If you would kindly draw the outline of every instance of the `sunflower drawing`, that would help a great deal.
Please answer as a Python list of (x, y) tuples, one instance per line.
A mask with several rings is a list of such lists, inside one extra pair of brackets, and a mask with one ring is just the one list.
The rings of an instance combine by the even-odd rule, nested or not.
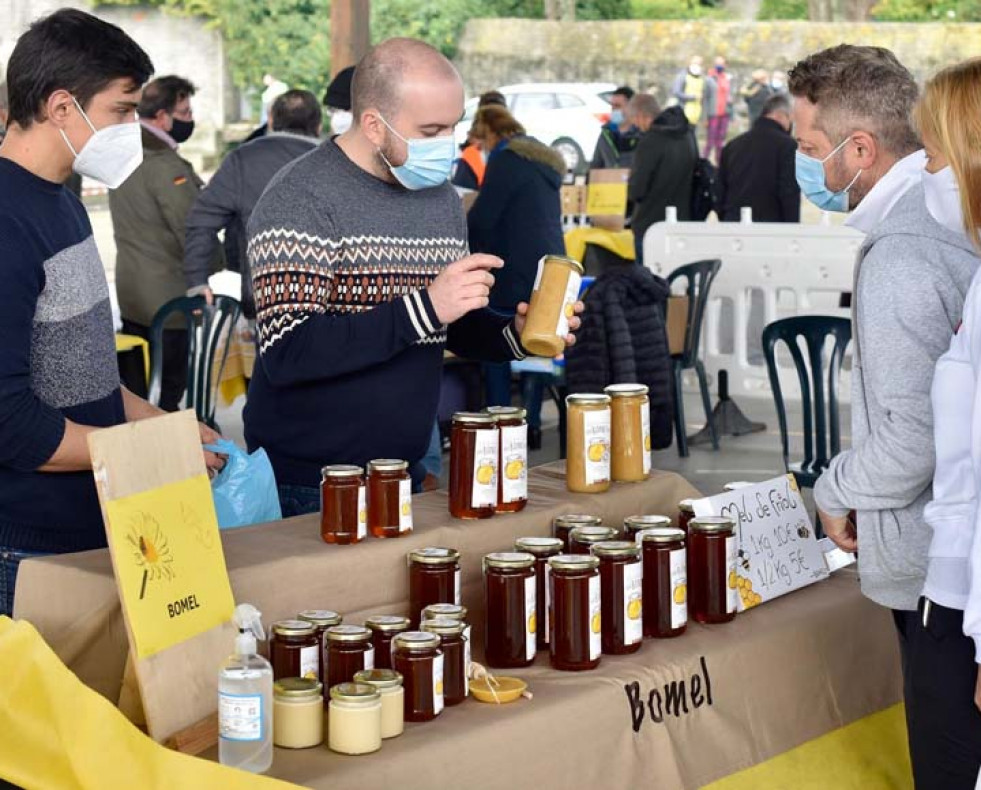
[(173, 580), (176, 575), (173, 566), (173, 558), (166, 536), (157, 520), (147, 513), (140, 513), (133, 519), (127, 537), (132, 547), (135, 562), (143, 569), (140, 598), (144, 598), (148, 581)]

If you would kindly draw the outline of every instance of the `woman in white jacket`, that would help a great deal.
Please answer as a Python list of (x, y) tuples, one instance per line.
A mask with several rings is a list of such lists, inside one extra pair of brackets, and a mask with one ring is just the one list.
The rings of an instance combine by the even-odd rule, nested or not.
[[(936, 453), (933, 500), (924, 513), (934, 532), (930, 548), (928, 572), (920, 607), (923, 626), (908, 656), (913, 683), (920, 687), (916, 699), (932, 701), (913, 712), (917, 729), (930, 731), (929, 777), (916, 776), (917, 790), (927, 787), (954, 790), (975, 788), (981, 762), (981, 602), (981, 396), (981, 275), (975, 277), (965, 301), (962, 318), (948, 352), (938, 361), (932, 391)], [(927, 206), (934, 219), (953, 233), (965, 234), (981, 252), (981, 59), (973, 59), (940, 72), (928, 82), (915, 115), (928, 156), (923, 179)]]

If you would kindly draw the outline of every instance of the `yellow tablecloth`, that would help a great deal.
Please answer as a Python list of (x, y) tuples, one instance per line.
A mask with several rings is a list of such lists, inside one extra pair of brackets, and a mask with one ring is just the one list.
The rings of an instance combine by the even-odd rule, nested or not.
[(567, 255), (572, 258), (581, 262), (584, 257), (587, 244), (592, 244), (603, 248), (627, 260), (635, 260), (634, 236), (630, 230), (626, 230), (615, 232), (594, 227), (579, 227), (567, 232), (564, 237)]
[[(223, 404), (228, 405), (247, 391), (247, 382), (252, 376), (256, 357), (254, 324), (241, 316), (233, 329), (228, 352), (228, 356), (218, 383), (220, 400)], [(218, 360), (223, 352), (219, 347)]]

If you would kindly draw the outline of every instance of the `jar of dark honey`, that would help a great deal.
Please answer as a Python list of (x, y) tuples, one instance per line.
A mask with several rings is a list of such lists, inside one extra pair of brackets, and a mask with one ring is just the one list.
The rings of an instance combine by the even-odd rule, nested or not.
[(449, 511), (453, 517), (463, 519), (484, 519), (494, 515), (498, 493), (498, 461), (499, 455), (497, 417), (491, 414), (459, 412), (453, 415), (451, 439), (449, 492)]
[(343, 544), (358, 543), (367, 536), (367, 506), (366, 491), (363, 470), (360, 466), (344, 465), (330, 465), (322, 468), (321, 497), (321, 536), (326, 543)]
[(528, 463), (526, 411), (521, 408), (509, 406), (494, 406), (486, 408), (486, 412), (496, 417), (499, 432), (498, 487), (498, 500), (495, 509), (495, 513), (512, 513), (521, 511), (526, 507), (528, 499)]
[(430, 605), (424, 608), (422, 614), (422, 620), (445, 619), (452, 619), (467, 623), (468, 609), (462, 605), (446, 603), (439, 603)]
[(688, 616), (687, 592), (688, 588), (685, 534), (681, 529), (670, 527), (657, 527), (638, 532), (636, 539), (642, 548), (644, 572), (643, 581), (643, 614), (644, 636), (648, 638), (670, 638), (678, 636), (686, 631)]
[(372, 632), (368, 627), (353, 625), (339, 625), (328, 628), (325, 633), (327, 645), (325, 653), (326, 661), (325, 673), (327, 690), (341, 683), (353, 682), (355, 674), (360, 671), (374, 669), (375, 652), (372, 642)]
[(393, 668), (403, 676), (405, 707), (405, 721), (420, 722), (430, 721), (442, 712), (444, 705), (444, 657), (440, 648), (441, 640), (438, 635), (424, 632), (411, 631), (397, 635), (394, 640)]
[(613, 541), (618, 539), (618, 532), (614, 527), (600, 526), (579, 526), (571, 529), (569, 538), (570, 554), (589, 554), (593, 544), (604, 541)]
[(637, 536), (641, 531), (654, 528), (671, 527), (671, 520), (668, 516), (654, 515), (636, 515), (625, 518), (623, 523), (624, 529), (624, 539), (632, 540), (639, 543)]
[(396, 459), (377, 459), (368, 462), (367, 500), (368, 528), (373, 536), (379, 538), (395, 538), (412, 531), (413, 527), (411, 488), (411, 477), (408, 471), (408, 462)]
[(413, 624), (419, 623), (424, 609), (431, 604), (442, 603), (460, 604), (461, 586), (460, 554), (456, 549), (440, 547), (427, 547), (410, 552), (408, 556), (410, 596), (410, 618)]
[(374, 650), (374, 661), (376, 669), (392, 669), (392, 640), (398, 634), (409, 630), (410, 626), (409, 618), (391, 615), (375, 615), (365, 619), (364, 625), (372, 631), (371, 639)]
[(738, 591), (737, 586), (737, 547), (734, 522), (730, 518), (714, 517), (693, 518), (689, 524), (688, 557), (690, 581), (691, 615), (697, 622), (710, 624), (729, 622), (735, 617), (737, 610)]
[(337, 612), (326, 610), (302, 610), (296, 619), (310, 623), (315, 626), (320, 652), (320, 660), (318, 670), (318, 679), (323, 684), (323, 668), (325, 661), (326, 640), (324, 634), (329, 627), (342, 624), (343, 618)]
[(534, 556), (524, 552), (501, 552), (486, 555), (483, 562), (486, 611), (485, 656), (488, 665), (495, 668), (510, 668), (529, 666), (534, 660), (537, 649), (537, 591)]
[(678, 528), (682, 529), (688, 535), (688, 526), (691, 519), (695, 516), (693, 503), (693, 499), (684, 499), (679, 502), (678, 509)]
[(589, 555), (559, 555), (549, 559), (552, 609), (550, 639), (550, 658), (553, 668), (565, 671), (594, 670), (600, 663), (602, 647), (601, 591), (599, 571), (599, 558)]
[(461, 621), (447, 618), (437, 618), (423, 621), (420, 626), (421, 631), (438, 635), (441, 641), (441, 648), (444, 659), (444, 703), (448, 706), (457, 705), (464, 701), (469, 693), (469, 684), (468, 677), (470, 652), (466, 635), (467, 625)]
[(574, 514), (572, 515), (565, 515), (556, 517), (553, 521), (553, 536), (563, 541), (564, 553), (569, 553), (571, 549), (569, 539), (569, 534), (572, 529), (579, 526), (602, 526), (602, 519), (598, 516)]
[(550, 624), (549, 619), (550, 615), (549, 610), (550, 606), (548, 577), (549, 573), (548, 559), (564, 552), (563, 542), (558, 538), (542, 537), (525, 537), (516, 539), (515, 544), (515, 550), (521, 552), (527, 552), (535, 557), (536, 588), (536, 600), (537, 648), (541, 650), (548, 649)]
[(602, 653), (617, 655), (632, 653), (640, 649), (643, 638), (643, 567), (640, 554), (640, 548), (635, 541), (606, 541), (593, 544), (591, 551), (600, 561), (602, 636)]
[(274, 680), (291, 677), (298, 677), (317, 680), (320, 674), (320, 643), (317, 628), (311, 623), (300, 620), (284, 620), (273, 623), (269, 641), (270, 658), (273, 669)]

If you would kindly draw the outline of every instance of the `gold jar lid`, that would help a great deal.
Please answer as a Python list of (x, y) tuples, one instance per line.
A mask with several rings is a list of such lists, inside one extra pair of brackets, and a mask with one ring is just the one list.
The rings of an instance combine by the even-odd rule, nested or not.
[(599, 558), (592, 555), (580, 555), (565, 554), (552, 557), (548, 559), (548, 564), (552, 570), (561, 570), (584, 571), (592, 570), (598, 568), (599, 562)]
[(636, 540), (640, 543), (650, 542), (657, 543), (670, 543), (685, 540), (685, 533), (682, 529), (671, 527), (659, 527), (641, 530), (636, 536)]
[(619, 384), (613, 384), (604, 388), (604, 393), (614, 398), (636, 397), (648, 395), (650, 389), (646, 386), (638, 383), (623, 383)]
[(468, 612), (466, 606), (448, 603), (436, 603), (423, 608), (422, 619), (427, 620), (442, 618), (448, 618), (462, 621), (466, 621)]
[(729, 517), (703, 517), (692, 519), (689, 524), (689, 530), (702, 533), (711, 533), (722, 532), (735, 529), (735, 522)]
[(484, 568), (507, 569), (524, 569), (532, 567), (535, 562), (535, 557), (531, 554), (527, 552), (496, 552), (484, 556)]
[(328, 641), (335, 642), (354, 642), (371, 640), (371, 632), (369, 628), (363, 626), (353, 625), (338, 625), (328, 628), (325, 632), (325, 636)]
[(301, 620), (292, 619), (279, 621), (272, 625), (272, 630), (273, 634), (285, 636), (304, 636), (313, 635), (316, 630), (315, 624)]
[(659, 527), (665, 527), (670, 526), (671, 522), (670, 517), (659, 515), (637, 515), (635, 516), (629, 516), (624, 519), (624, 528), (632, 532)]
[(552, 254), (549, 254), (542, 257), (540, 261), (543, 264), (548, 261), (555, 261), (565, 265), (573, 270), (581, 276), (584, 274), (584, 268), (580, 262), (570, 257)]
[(375, 615), (365, 619), (364, 625), (373, 630), (383, 632), (395, 632), (407, 630), (410, 624), (409, 618), (401, 616), (389, 615)]
[(396, 635), (393, 640), (394, 648), (403, 648), (411, 652), (428, 650), (438, 648), (441, 640), (438, 635), (430, 633), (418, 631), (409, 631)]
[(562, 539), (551, 537), (523, 537), (515, 540), (515, 547), (516, 551), (526, 552), (535, 556), (548, 556), (560, 553), (564, 545)]
[(526, 411), (524, 408), (512, 406), (489, 406), (484, 411), (489, 414), (494, 416), (500, 420), (508, 421), (509, 420), (522, 420), (526, 418)]
[(355, 465), (327, 465), (322, 468), (322, 478), (341, 479), (359, 477), (363, 476), (363, 468)]
[(391, 472), (402, 471), (408, 469), (408, 461), (397, 459), (375, 459), (368, 462), (368, 469), (369, 473), (374, 472)]
[(578, 514), (556, 516), (553, 521), (553, 527), (564, 527), (571, 528), (579, 526), (598, 526), (602, 525), (602, 519), (597, 516)]
[(408, 555), (408, 561), (411, 563), (417, 563), (431, 565), (446, 565), (458, 563), (461, 554), (455, 549), (443, 547), (426, 547), (424, 548), (411, 551)]
[(732, 492), (742, 488), (746, 488), (755, 484), (753, 483), (742, 481), (737, 481), (726, 483), (723, 488), (725, 492)]
[(371, 704), (380, 701), (380, 694), (374, 686), (369, 684), (353, 682), (351, 683), (343, 683), (333, 686), (330, 690), (330, 699), (336, 701), (354, 703)]
[(393, 689), (403, 686), (403, 677), (401, 673), (391, 669), (372, 669), (370, 670), (363, 670), (354, 674), (354, 681), (357, 683), (367, 684), (377, 689)]
[(498, 418), (494, 413), (472, 412), (457, 412), (453, 414), (452, 420), (454, 423), (463, 422), (489, 426), (497, 423)]
[(274, 682), (274, 696), (297, 701), (312, 699), (322, 699), (323, 689), (322, 683), (316, 679), (302, 678), (282, 678)]
[(571, 394), (566, 397), (566, 402), (567, 406), (578, 405), (603, 405), (611, 403), (611, 396), (601, 393), (578, 393), (576, 394)]
[(574, 540), (580, 543), (592, 543), (615, 540), (618, 534), (616, 529), (612, 527), (600, 526), (577, 526), (572, 529), (570, 533), (570, 540)]
[(679, 511), (683, 512), (687, 514), (694, 514), (694, 500), (689, 498), (681, 500), (678, 505)]
[(297, 615), (297, 619), (310, 623), (318, 627), (328, 627), (342, 624), (343, 618), (339, 613), (329, 610), (321, 610), (312, 609), (302, 611)]
[(625, 558), (629, 559), (639, 557), (640, 553), (640, 548), (635, 542), (627, 541), (602, 541), (591, 545), (591, 552), (597, 557), (614, 559)]
[(420, 630), (424, 632), (435, 634), (442, 636), (462, 635), (466, 630), (468, 626), (460, 620), (449, 618), (436, 618), (422, 621), (420, 625)]

